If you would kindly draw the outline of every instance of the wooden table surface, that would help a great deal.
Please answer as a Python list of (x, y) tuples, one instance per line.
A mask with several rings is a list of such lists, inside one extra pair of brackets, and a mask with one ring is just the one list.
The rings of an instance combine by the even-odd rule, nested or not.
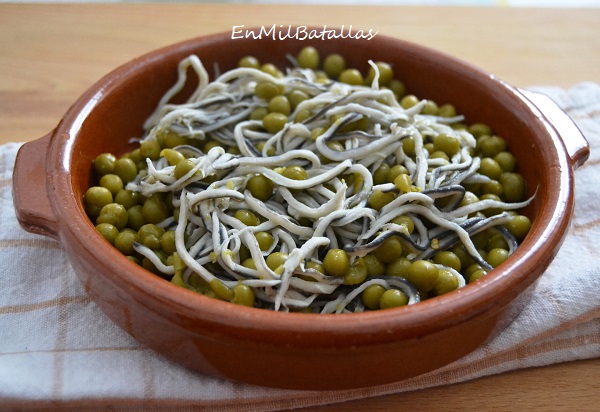
[[(139, 55), (170, 43), (205, 34), (230, 30), (237, 25), (254, 26), (280, 24), (344, 26), (373, 30), (435, 48), (478, 66), (515, 86), (553, 85), (567, 88), (581, 81), (600, 82), (600, 9), (549, 9), (402, 7), (261, 5), (201, 4), (0, 4), (0, 143), (33, 140), (49, 132), (57, 123), (71, 103), (87, 88), (107, 72)], [(596, 399), (600, 374), (600, 358), (512, 372), (475, 380), (466, 383), (318, 408), (319, 411), (466, 410), (600, 410)]]

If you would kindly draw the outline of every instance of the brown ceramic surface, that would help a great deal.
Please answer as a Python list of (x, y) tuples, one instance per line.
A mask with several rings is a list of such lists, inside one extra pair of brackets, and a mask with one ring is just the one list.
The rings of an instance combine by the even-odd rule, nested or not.
[[(520, 91), (462, 62), (416, 45), (379, 35), (370, 41), (347, 39), (319, 41), (230, 40), (231, 32), (183, 42), (145, 55), (115, 70), (89, 89), (67, 112), (55, 130), (39, 140), (25, 144), (18, 155), (14, 177), (14, 200), (18, 219), (25, 229), (59, 239), (70, 258), (71, 263), (89, 295), (115, 322), (140, 341), (171, 358), (198, 371), (240, 381), (285, 388), (324, 389), (361, 387), (402, 380), (440, 367), (468, 354), (507, 324), (527, 296), (526, 291), (553, 259), (566, 233), (573, 207), (573, 169), (585, 161), (590, 149), (573, 123), (552, 103), (537, 95)], [(107, 151), (118, 153), (130, 150), (129, 138), (141, 135), (141, 125), (166, 89), (175, 82), (177, 61), (192, 53), (198, 54), (207, 69), (217, 62), (222, 71), (234, 67), (239, 58), (249, 54), (280, 65), (287, 65), (285, 53), (293, 54), (311, 43), (324, 54), (335, 51), (345, 55), (350, 65), (366, 71), (368, 59), (391, 62), (412, 93), (443, 103), (452, 103), (471, 122), (486, 122), (506, 140), (519, 161), (519, 170), (528, 182), (530, 195), (537, 189), (537, 196), (525, 212), (534, 220), (531, 232), (513, 256), (483, 279), (451, 293), (411, 306), (367, 313), (344, 315), (320, 315), (281, 313), (233, 305), (196, 294), (173, 285), (128, 261), (98, 234), (84, 212), (82, 197), (91, 182), (91, 162), (96, 155)]]

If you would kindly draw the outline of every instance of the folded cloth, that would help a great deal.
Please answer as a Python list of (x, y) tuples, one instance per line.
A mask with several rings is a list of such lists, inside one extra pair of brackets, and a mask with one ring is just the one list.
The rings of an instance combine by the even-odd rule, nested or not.
[(19, 143), (0, 146), (0, 259), (3, 263), (0, 269), (0, 408), (85, 409), (95, 407), (122, 410), (169, 407), (199, 410), (277, 410), (319, 405), (455, 383), (512, 370), (600, 356), (600, 301), (597, 294), (600, 289), (600, 262), (597, 258), (600, 241), (600, 195), (596, 184), (600, 175), (600, 84), (582, 83), (568, 90), (552, 87), (531, 88), (550, 96), (572, 117), (586, 136), (591, 146), (591, 158), (576, 173), (576, 207), (571, 226), (561, 249), (551, 265), (536, 284), (527, 305), (513, 323), (497, 337), (466, 357), (435, 371), (406, 381), (361, 390), (321, 392), (278, 390), (230, 382), (191, 372), (138, 343), (111, 322), (85, 294), (59, 244), (54, 240), (27, 233), (18, 226), (12, 204), (11, 181), (12, 168)]

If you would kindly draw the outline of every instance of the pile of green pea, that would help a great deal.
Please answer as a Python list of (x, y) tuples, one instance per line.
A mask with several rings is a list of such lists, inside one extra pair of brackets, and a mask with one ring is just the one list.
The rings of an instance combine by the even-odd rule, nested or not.
[[(156, 160), (162, 156), (175, 168), (175, 177), (182, 177), (194, 164), (175, 148), (180, 145), (192, 145), (205, 152), (220, 144), (208, 137), (204, 140), (190, 139), (165, 129), (155, 140), (145, 140), (134, 150), (119, 157), (109, 153), (102, 153), (94, 159), (92, 168), (97, 181), (84, 195), (85, 209), (99, 233), (129, 259), (172, 282), (205, 295), (249, 306), (255, 306), (255, 298), (251, 288), (242, 284), (230, 289), (221, 282), (206, 283), (197, 275), (190, 276), (187, 283), (180, 277), (185, 266), (176, 252), (174, 230), (164, 230), (157, 225), (172, 215), (177, 219), (179, 211), (173, 206), (172, 194), (157, 193), (147, 197), (124, 187), (147, 169), (146, 159)], [(409, 261), (410, 250), (399, 237), (393, 235), (372, 252), (352, 262), (347, 253), (340, 249), (330, 249), (321, 262), (308, 262), (307, 267), (332, 276), (343, 276), (345, 285), (357, 285), (374, 276), (401, 276), (415, 286), (423, 300), (457, 289), (459, 282), (450, 270), (439, 270), (436, 264), (452, 268), (461, 274), (467, 282), (473, 282), (485, 275), (486, 271), (470, 257), (462, 244), (437, 252), (431, 260)], [(478, 172), (489, 177), (490, 182), (465, 185), (466, 192), (460, 206), (488, 199), (516, 202), (525, 200), (527, 184), (517, 170), (517, 160), (508, 149), (506, 140), (494, 134), (490, 127), (482, 123), (471, 124), (457, 123), (453, 127), (466, 129), (476, 138), (477, 144), (472, 154), (482, 159)], [(276, 133), (290, 120), (300, 122), (314, 114), (308, 111), (298, 111), (293, 119), (289, 118), (298, 104), (309, 97), (305, 91), (296, 89), (286, 91), (274, 82), (262, 81), (256, 85), (255, 94), (266, 103), (255, 109), (248, 118), (261, 121), (265, 132)], [(315, 70), (317, 81), (335, 80), (352, 85), (370, 85), (376, 75), (372, 66), (364, 76), (358, 69), (346, 67), (344, 56), (333, 53), (322, 59), (315, 47), (305, 47), (295, 56), (299, 67)], [(394, 183), (399, 193), (375, 191), (369, 198), (368, 205), (377, 211), (403, 193), (421, 190), (413, 186), (407, 169), (403, 165), (383, 163), (373, 174), (374, 184)], [(492, 228), (473, 236), (473, 242), (482, 257), (494, 268), (508, 259), (508, 246), (502, 235)], [(373, 310), (405, 305), (409, 300), (402, 291), (372, 284), (362, 292), (361, 298), (366, 308)], [(376, 62), (379, 73), (379, 86), (391, 90), (402, 107), (409, 108), (422, 101), (414, 95), (408, 94), (403, 83), (395, 78), (392, 66), (385, 62)], [(435, 137), (427, 137), (424, 146), (433, 158), (449, 159), (460, 150), (460, 143), (452, 136), (442, 134)], [(274, 183), (261, 174), (250, 178), (246, 188), (259, 200), (268, 200), (274, 193)], [(527, 216), (511, 212), (515, 216), (505, 226), (520, 242), (528, 232), (532, 223)], [(151, 248), (163, 264), (175, 267), (175, 275), (165, 275), (148, 259), (134, 250), (135, 241)], [(246, 56), (239, 61), (239, 66), (256, 68), (275, 77), (284, 76), (283, 72), (270, 63), (262, 63), (254, 57)], [(421, 113), (446, 117), (456, 116), (456, 110), (452, 104), (439, 105), (427, 99)], [(306, 170), (298, 165), (274, 168), (289, 179), (307, 179)], [(265, 258), (267, 265), (277, 273), (288, 255), (275, 251)], [(247, 225), (258, 225), (262, 220), (249, 210), (237, 210), (234, 216)], [(269, 249), (274, 239), (268, 232), (257, 232), (255, 236), (262, 250)], [(392, 222), (405, 227), (409, 234), (414, 230), (414, 223), (409, 216), (400, 216)], [(244, 266), (256, 268), (247, 249), (242, 247), (238, 261)], [(364, 118), (344, 126), (346, 130), (367, 129), (369, 120)], [(415, 156), (414, 141), (405, 138), (403, 148), (406, 155)], [(313, 129), (310, 138), (315, 139), (327, 129), (320, 127)], [(347, 176), (349, 182), (359, 188), (360, 183), (358, 176)], [(343, 146), (337, 142), (329, 142), (330, 148), (343, 152)], [(236, 146), (223, 148), (234, 155), (239, 153)], [(487, 217), (496, 214), (499, 210), (489, 209), (483, 212)], [(209, 176), (203, 180), (209, 184), (214, 177)], [(299, 222), (309, 225), (313, 222)]]

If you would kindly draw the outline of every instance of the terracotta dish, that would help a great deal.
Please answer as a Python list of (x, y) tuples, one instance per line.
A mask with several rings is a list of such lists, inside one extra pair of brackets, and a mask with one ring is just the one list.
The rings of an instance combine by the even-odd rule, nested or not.
[[(514, 88), (489, 74), (446, 55), (407, 42), (379, 35), (371, 40), (342, 39), (326, 40), (231, 39), (231, 32), (185, 41), (141, 56), (105, 76), (77, 100), (52, 132), (40, 139), (22, 145), (14, 170), (14, 202), (19, 222), (27, 230), (57, 239), (62, 245), (87, 293), (111, 319), (136, 339), (177, 362), (203, 373), (258, 385), (300, 389), (334, 389), (363, 387), (398, 381), (439, 368), (466, 355), (499, 332), (511, 321), (525, 302), (532, 285), (551, 262), (563, 240), (571, 218), (574, 199), (574, 169), (587, 159), (590, 147), (572, 121), (552, 102), (540, 95)], [(295, 54), (306, 45), (314, 45), (324, 54), (335, 52), (345, 55), (349, 64), (366, 72), (369, 59), (392, 63), (397, 77), (403, 80), (412, 94), (441, 103), (453, 103), (468, 123), (485, 122), (506, 139), (519, 164), (519, 171), (528, 183), (530, 195), (537, 189), (537, 196), (524, 212), (533, 220), (532, 230), (515, 253), (486, 277), (459, 290), (414, 305), (366, 313), (335, 315), (281, 313), (229, 304), (182, 289), (131, 263), (97, 233), (85, 213), (81, 198), (91, 183), (91, 161), (102, 152), (122, 153), (133, 149), (128, 139), (141, 135), (143, 122), (154, 109), (160, 97), (176, 81), (178, 61), (190, 54), (197, 53), (209, 70), (217, 63), (222, 72), (234, 67), (241, 56), (252, 55), (283, 67), (289, 65), (286, 54)]]

